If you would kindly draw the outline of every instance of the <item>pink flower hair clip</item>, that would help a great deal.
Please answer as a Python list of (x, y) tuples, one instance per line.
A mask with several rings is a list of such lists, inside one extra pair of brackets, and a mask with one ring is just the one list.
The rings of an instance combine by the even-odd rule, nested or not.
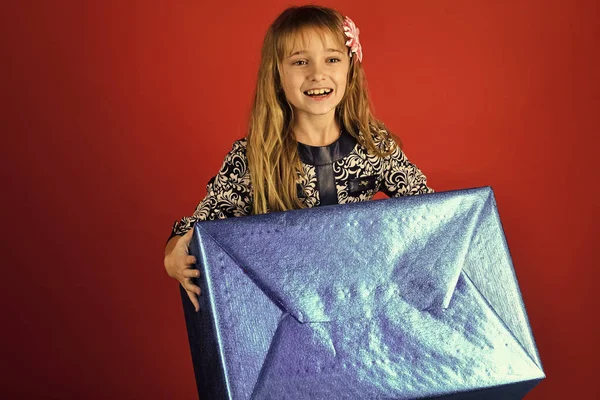
[(359, 35), (360, 31), (355, 24), (350, 18), (346, 16), (344, 20), (343, 26), (344, 34), (348, 39), (345, 44), (345, 45), (349, 47), (351, 52), (350, 55), (352, 58), (352, 53), (356, 53), (358, 60), (362, 63), (362, 49), (361, 45), (359, 41)]

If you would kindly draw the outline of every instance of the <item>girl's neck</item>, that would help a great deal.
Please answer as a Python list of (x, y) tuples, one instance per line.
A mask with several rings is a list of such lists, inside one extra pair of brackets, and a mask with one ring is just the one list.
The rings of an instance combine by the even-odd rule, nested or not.
[(311, 118), (303, 118), (300, 116), (297, 117), (292, 130), (297, 141), (310, 146), (327, 146), (334, 142), (339, 138), (341, 131), (341, 127), (339, 123), (333, 115), (325, 115), (321, 116), (311, 116)]

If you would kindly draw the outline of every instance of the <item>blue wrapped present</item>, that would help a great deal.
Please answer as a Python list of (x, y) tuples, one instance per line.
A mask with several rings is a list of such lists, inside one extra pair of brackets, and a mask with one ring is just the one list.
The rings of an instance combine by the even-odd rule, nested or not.
[(470, 399), (518, 399), (545, 377), (523, 304), (491, 188), (473, 189), (324, 207), (196, 223), (190, 251), (200, 262), (201, 311), (196, 314), (186, 294), (181, 292), (200, 399), (412, 399), (435, 398)]

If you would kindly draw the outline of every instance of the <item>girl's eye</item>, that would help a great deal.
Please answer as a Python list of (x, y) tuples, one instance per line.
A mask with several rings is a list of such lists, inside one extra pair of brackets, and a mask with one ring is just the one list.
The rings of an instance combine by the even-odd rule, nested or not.
[(292, 63), (295, 65), (306, 65), (306, 61), (304, 60), (298, 60)]
[(338, 58), (330, 58), (328, 61), (331, 63), (336, 63), (342, 61)]

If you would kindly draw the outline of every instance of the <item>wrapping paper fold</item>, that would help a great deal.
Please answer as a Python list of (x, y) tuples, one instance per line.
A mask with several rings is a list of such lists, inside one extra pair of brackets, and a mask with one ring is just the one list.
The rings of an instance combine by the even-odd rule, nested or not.
[(464, 190), (197, 223), (189, 252), (197, 257), (201, 274), (201, 311), (196, 313), (183, 290), (182, 299), (200, 399), (414, 399), (437, 398), (468, 399), (519, 399), (545, 377), (528, 322), (491, 188)]

